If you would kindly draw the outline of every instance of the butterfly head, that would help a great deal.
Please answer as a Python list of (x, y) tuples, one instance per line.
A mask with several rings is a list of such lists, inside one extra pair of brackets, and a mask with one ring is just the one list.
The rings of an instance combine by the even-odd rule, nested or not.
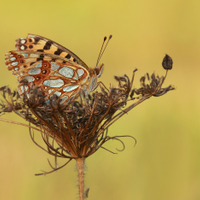
[(95, 68), (94, 69), (95, 75), (96, 73), (97, 78), (100, 78), (103, 72), (104, 64), (100, 64), (102, 65), (99, 67), (98, 66)]

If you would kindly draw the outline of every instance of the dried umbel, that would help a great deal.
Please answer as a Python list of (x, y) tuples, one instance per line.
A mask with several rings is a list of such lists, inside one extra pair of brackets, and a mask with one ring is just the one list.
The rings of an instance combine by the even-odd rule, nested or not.
[[(139, 80), (141, 84), (140, 88), (133, 88), (134, 77), (137, 70), (134, 70), (131, 80), (127, 75), (113, 77), (118, 82), (118, 86), (109, 88), (105, 87), (103, 83), (99, 83), (98, 87), (98, 91), (95, 91), (86, 97), (81, 96), (75, 99), (71, 99), (63, 103), (61, 99), (55, 95), (52, 95), (50, 99), (46, 100), (44, 93), (40, 87), (32, 85), (29, 91), (24, 93), (23, 97), (20, 97), (17, 92), (13, 92), (6, 86), (0, 88), (2, 99), (0, 103), (0, 111), (1, 115), (10, 112), (14, 112), (29, 122), (29, 130), (32, 140), (41, 148), (57, 158), (60, 157), (69, 159), (64, 165), (58, 168), (53, 168), (52, 172), (61, 168), (74, 158), (77, 162), (77, 166), (79, 173), (79, 177), (83, 177), (83, 165), (85, 158), (95, 153), (100, 147), (111, 152), (111, 151), (102, 146), (104, 143), (112, 139), (120, 141), (123, 145), (123, 150), (125, 146), (121, 139), (123, 137), (128, 137), (132, 138), (136, 141), (134, 137), (129, 135), (125, 135), (110, 137), (108, 134), (108, 128), (115, 122), (125, 114), (126, 114), (133, 108), (147, 99), (153, 96), (159, 97), (174, 89), (171, 85), (165, 88), (161, 88), (167, 75), (159, 77), (154, 74), (150, 75), (148, 73)], [(35, 141), (34, 134), (35, 130), (39, 131), (46, 146), (46, 150)], [(18, 123), (2, 119), (1, 120), (13, 123)], [(37, 175), (51, 173), (49, 172), (45, 172)], [(85, 187), (80, 185), (79, 185), (79, 189)]]
[[(118, 138), (116, 137), (110, 137), (106, 134), (111, 122), (115, 119), (114, 114), (124, 108), (128, 100), (132, 85), (132, 81), (126, 76), (114, 77), (119, 82), (119, 86), (108, 89), (104, 85), (99, 85), (100, 91), (92, 93), (92, 94), (85, 98), (80, 98), (60, 104), (61, 99), (55, 95), (51, 97), (49, 101), (46, 101), (40, 87), (33, 86), (21, 99), (16, 92), (12, 93), (8, 87), (2, 87), (1, 90), (3, 94), (4, 101), (1, 102), (1, 113), (10, 112), (12, 111), (16, 113), (32, 124), (33, 124), (38, 128), (30, 127), (39, 130), (46, 145), (48, 153), (57, 157), (61, 157), (73, 159), (81, 158), (85, 158), (91, 155), (101, 147), (107, 140)], [(30, 128), (30, 132), (33, 140), (35, 139)], [(122, 111), (118, 113), (122, 114), (125, 112)]]
[[(70, 159), (85, 158), (91, 155), (95, 152), (107, 141), (111, 139), (120, 139), (117, 137), (109, 137), (107, 133), (110, 125), (137, 105), (152, 96), (160, 96), (175, 88), (171, 86), (162, 89), (161, 87), (164, 81), (165, 77), (154, 76), (155, 74), (143, 76), (140, 80), (142, 86), (138, 89), (132, 88), (135, 72), (138, 70), (134, 70), (131, 81), (127, 75), (114, 77), (118, 83), (118, 87), (106, 88), (103, 84), (99, 84), (100, 91), (93, 92), (93, 93), (85, 98), (81, 97), (77, 99), (73, 99), (60, 105), (61, 99), (55, 95), (51, 96), (50, 100), (46, 100), (40, 87), (33, 86), (23, 97), (20, 97), (17, 92), (12, 92), (9, 88), (5, 86), (0, 89), (3, 99), (0, 104), (1, 108), (1, 114), (13, 111), (31, 124), (34, 124), (36, 127), (29, 126), (32, 139), (35, 141), (33, 133), (31, 129), (39, 130), (47, 147), (46, 151), (50, 154), (59, 157), (69, 158)], [(126, 106), (128, 101), (133, 101), (133, 104)], [(147, 79), (149, 83), (145, 83)]]

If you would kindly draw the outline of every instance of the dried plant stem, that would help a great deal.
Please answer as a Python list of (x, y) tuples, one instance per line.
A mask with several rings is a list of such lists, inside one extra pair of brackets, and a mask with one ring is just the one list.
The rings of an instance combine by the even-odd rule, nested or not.
[(41, 129), (33, 127), (34, 126), (27, 125), (22, 123), (9, 120), (1, 118), (0, 117), (0, 121), (7, 122), (7, 123), (11, 123), (23, 126), (28, 127), (41, 132)]
[(83, 157), (84, 158), (80, 158), (76, 159), (77, 164), (78, 178), (78, 182), (79, 184), (78, 183), (79, 191), (79, 200), (84, 200), (84, 195), (85, 197), (84, 192), (84, 164), (85, 158)]

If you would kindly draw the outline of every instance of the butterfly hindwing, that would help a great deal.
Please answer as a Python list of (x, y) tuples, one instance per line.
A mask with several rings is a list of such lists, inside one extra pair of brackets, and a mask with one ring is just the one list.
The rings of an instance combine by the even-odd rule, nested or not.
[[(56, 95), (66, 99), (78, 93), (82, 85), (87, 81), (89, 76), (89, 72), (82, 66), (67, 59), (62, 58), (62, 57), (45, 53), (40, 52), (24, 51), (11, 51), (6, 54), (6, 64), (9, 70), (13, 72), (14, 75), (16, 75), (19, 83), (18, 88), (20, 94), (24, 94), (24, 91), (28, 91), (32, 83), (37, 86), (40, 86), (47, 96), (51, 95), (55, 93)], [(28, 83), (24, 86), (23, 80), (26, 80)]]

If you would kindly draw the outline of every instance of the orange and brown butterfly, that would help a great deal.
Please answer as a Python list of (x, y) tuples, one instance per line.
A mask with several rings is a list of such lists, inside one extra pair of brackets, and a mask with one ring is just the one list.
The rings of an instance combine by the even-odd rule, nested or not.
[[(62, 99), (61, 103), (65, 102), (71, 98), (75, 98), (81, 94), (82, 91), (86, 96), (97, 87), (97, 79), (101, 76), (103, 69), (103, 64), (99, 67), (99, 61), (108, 43), (108, 42), (103, 50), (103, 46), (107, 38), (105, 36), (103, 44), (98, 57), (96, 67), (94, 68), (90, 68), (75, 54), (68, 49), (57, 43), (51, 40), (38, 35), (28, 34), (27, 38), (23, 38), (17, 39), (15, 46), (17, 51), (12, 51), (8, 52), (5, 56), (5, 62), (9, 70), (17, 77), (18, 83), (18, 89), (20, 96), (29, 91), (29, 90), (32, 85), (39, 86), (44, 93), (46, 99), (47, 99), (54, 94), (58, 96)], [(108, 41), (110, 40), (112, 36), (110, 36)], [(24, 85), (24, 79), (26, 83)]]

